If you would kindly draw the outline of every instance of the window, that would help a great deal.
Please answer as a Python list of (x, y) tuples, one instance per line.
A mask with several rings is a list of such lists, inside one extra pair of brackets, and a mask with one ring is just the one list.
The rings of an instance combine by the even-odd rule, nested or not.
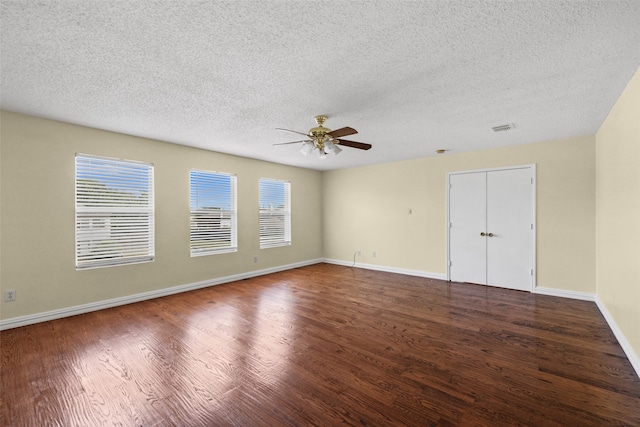
[(290, 183), (285, 181), (261, 178), (259, 182), (260, 242), (260, 248), (265, 248), (288, 245), (291, 245), (290, 204)]
[(237, 251), (237, 239), (236, 184), (237, 179), (235, 175), (206, 171), (190, 170), (190, 238), (191, 256), (197, 256)]
[(150, 261), (154, 260), (154, 220), (153, 197), (153, 164), (76, 154), (75, 189), (76, 268), (80, 269)]

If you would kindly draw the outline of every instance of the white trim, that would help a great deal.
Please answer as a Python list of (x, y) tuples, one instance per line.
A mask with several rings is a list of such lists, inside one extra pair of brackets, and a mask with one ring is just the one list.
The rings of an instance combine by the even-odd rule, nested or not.
[(446, 203), (446, 252), (446, 267), (445, 280), (451, 281), (451, 274), (450, 269), (451, 265), (450, 252), (450, 233), (451, 229), (450, 208), (450, 193), (451, 185), (450, 181), (451, 173), (447, 173), (446, 182), (446, 189), (445, 193), (446, 197), (445, 203)]
[(607, 322), (609, 326), (623, 350), (636, 373), (639, 378), (640, 376), (640, 357), (635, 352), (633, 348), (630, 344), (610, 313), (603, 302), (596, 295), (595, 302), (601, 313)]
[[(198, 282), (117, 298), (60, 309), (2, 320), (0, 320), (0, 330), (10, 329), (100, 310), (156, 298), (222, 284), (292, 269), (320, 263), (325, 263), (408, 275), (447, 281), (446, 274), (361, 263), (354, 264), (346, 261), (325, 258), (311, 260), (233, 275), (205, 281)], [(534, 293), (539, 294), (595, 302), (638, 376), (640, 378), (640, 359), (631, 346), (604, 304), (595, 294), (582, 292), (540, 287), (536, 287)]]
[(538, 294), (588, 301), (595, 303), (617, 340), (635, 371), (640, 378), (640, 358), (635, 352), (623, 333), (606, 307), (603, 302), (599, 299), (597, 295), (590, 293), (549, 288), (537, 287), (534, 292)]
[(385, 266), (363, 263), (356, 263), (334, 259), (328, 259), (324, 258), (323, 262), (330, 264), (340, 265), (345, 266), (393, 273), (435, 279), (446, 281), (446, 274), (430, 272), (421, 270), (414, 270)]
[(455, 174), (466, 174), (484, 172), (511, 170), (518, 169), (535, 168), (536, 164), (533, 163), (531, 164), (516, 165), (510, 166), (500, 167), (484, 168), (480, 169), (464, 170), (458, 171), (448, 172), (448, 175)]
[(533, 230), (532, 253), (532, 283), (531, 287), (532, 293), (537, 287), (537, 164), (532, 164), (530, 165), (532, 173), (532, 218)]
[(197, 282), (121, 297), (60, 309), (2, 320), (0, 320), (0, 330), (4, 330), (62, 318), (86, 313), (156, 298), (203, 288), (260, 276), (301, 267), (315, 264), (322, 263), (323, 259), (315, 259), (306, 261), (258, 270)]
[(533, 271), (530, 292), (535, 292), (537, 288), (537, 219), (536, 215), (537, 209), (537, 164), (530, 164), (520, 165), (461, 171), (448, 172), (446, 182), (446, 269), (445, 280), (451, 280), (451, 273), (450, 269), (451, 265), (450, 250), (450, 226), (451, 222), (450, 217), (450, 191), (451, 187), (450, 178), (453, 175), (498, 171), (521, 169), (530, 169), (532, 174), (532, 217), (533, 226), (532, 247), (532, 269)]
[(534, 293), (544, 295), (581, 300), (595, 302), (595, 294), (583, 292), (541, 287), (537, 287), (534, 289)]
[[(594, 302), (597, 306), (614, 334), (639, 378), (640, 376), (640, 359), (633, 349), (609, 312), (606, 307), (596, 295), (592, 293), (541, 287), (535, 287), (533, 292), (537, 294)], [(384, 266), (362, 263), (356, 263), (334, 259), (328, 259), (324, 258), (323, 262), (331, 264), (388, 272), (435, 279), (447, 281), (447, 274), (436, 273), (417, 270), (413, 270)]]

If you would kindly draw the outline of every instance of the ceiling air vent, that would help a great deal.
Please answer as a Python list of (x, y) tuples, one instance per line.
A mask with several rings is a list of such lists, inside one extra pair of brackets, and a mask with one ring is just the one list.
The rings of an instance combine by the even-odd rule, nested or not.
[(508, 131), (516, 127), (512, 124), (503, 124), (505, 125), (501, 125), (493, 127), (492, 128), (493, 131), (496, 132)]

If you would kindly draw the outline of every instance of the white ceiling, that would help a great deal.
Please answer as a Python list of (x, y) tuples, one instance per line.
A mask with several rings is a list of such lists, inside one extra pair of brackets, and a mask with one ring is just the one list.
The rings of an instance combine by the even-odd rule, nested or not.
[[(118, 132), (312, 169), (326, 170), (435, 155), (436, 148), (458, 152), (595, 133), (640, 63), (640, 1), (591, 0), (483, 1), (277, 1), (67, 0), (47, 1), (1, 0), (1, 105), (3, 109)], [(296, 134), (274, 130), (277, 126), (304, 132), (315, 125), (314, 115), (328, 114), (327, 128), (353, 127), (360, 132), (348, 139), (374, 144), (369, 152), (345, 147), (341, 155), (323, 160), (298, 153), (299, 145), (272, 146), (277, 143), (299, 139)], [(493, 133), (491, 127), (508, 123), (516, 124), (511, 132)]]

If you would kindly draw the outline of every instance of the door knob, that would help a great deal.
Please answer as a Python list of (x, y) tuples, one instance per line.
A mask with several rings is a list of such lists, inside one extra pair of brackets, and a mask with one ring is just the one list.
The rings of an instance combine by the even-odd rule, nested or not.
[(488, 237), (492, 237), (495, 235), (492, 233), (488, 233), (487, 235)]
[(484, 237), (485, 235), (486, 237), (486, 233), (485, 232), (481, 232), (480, 235)]

